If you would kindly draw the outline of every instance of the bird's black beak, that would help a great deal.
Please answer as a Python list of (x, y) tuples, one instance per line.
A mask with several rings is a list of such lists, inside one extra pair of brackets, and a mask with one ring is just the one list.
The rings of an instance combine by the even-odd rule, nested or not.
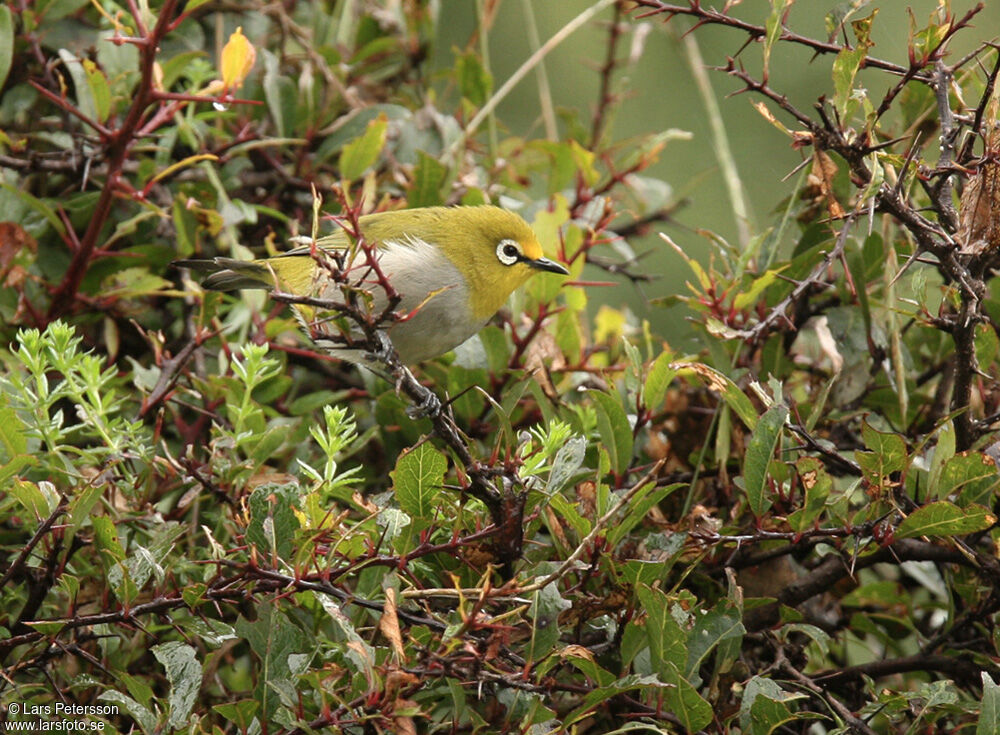
[(547, 258), (542, 257), (534, 260), (524, 260), (528, 265), (535, 269), (565, 275), (569, 275), (568, 269), (563, 265)]

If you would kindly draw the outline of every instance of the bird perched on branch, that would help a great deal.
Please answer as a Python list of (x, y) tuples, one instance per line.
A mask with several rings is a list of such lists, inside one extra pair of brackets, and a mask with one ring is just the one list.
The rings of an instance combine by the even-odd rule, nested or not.
[[(365, 340), (361, 319), (386, 331), (402, 362), (410, 365), (443, 354), (475, 335), (502, 306), (513, 291), (537, 271), (569, 275), (566, 267), (545, 257), (531, 227), (519, 215), (498, 207), (484, 206), (431, 207), (369, 214), (358, 218), (359, 236), (368, 247), (360, 247), (343, 230), (273, 258), (248, 261), (219, 257), (209, 260), (181, 260), (174, 264), (209, 273), (201, 285), (212, 290), (265, 289), (291, 296), (298, 316), (311, 335), (337, 357), (371, 367), (374, 347)], [(390, 311), (399, 315), (398, 319), (388, 318)]]

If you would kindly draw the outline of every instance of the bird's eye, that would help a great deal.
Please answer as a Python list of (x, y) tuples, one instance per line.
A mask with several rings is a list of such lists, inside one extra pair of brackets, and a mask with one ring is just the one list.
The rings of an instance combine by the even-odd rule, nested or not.
[(521, 259), (521, 249), (518, 243), (512, 240), (506, 239), (498, 244), (496, 251), (497, 258), (503, 265), (512, 265)]

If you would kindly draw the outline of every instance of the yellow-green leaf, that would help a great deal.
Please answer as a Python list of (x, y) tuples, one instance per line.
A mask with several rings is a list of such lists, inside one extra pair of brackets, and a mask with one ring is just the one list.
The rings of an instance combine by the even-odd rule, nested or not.
[(631, 426), (623, 406), (616, 396), (599, 391), (591, 391), (597, 411), (597, 426), (603, 445), (608, 451), (614, 472), (620, 475), (627, 469), (631, 460), (634, 440)]
[(734, 382), (720, 372), (702, 363), (672, 363), (671, 367), (677, 370), (679, 374), (691, 373), (695, 376), (710, 389), (719, 393), (725, 401), (749, 429), (753, 430), (757, 427), (758, 418), (757, 413), (750, 400), (739, 388)]
[(754, 430), (746, 450), (743, 477), (749, 504), (754, 514), (759, 518), (772, 502), (765, 494), (768, 468), (780, 435), (781, 430), (789, 413), (788, 408), (781, 403), (772, 407), (761, 417)]
[(111, 95), (109, 83), (103, 71), (91, 59), (82, 59), (82, 65), (93, 100), (97, 122), (104, 122), (108, 119), (111, 109)]
[(360, 178), (369, 168), (375, 164), (385, 144), (388, 123), (388, 119), (383, 113), (370, 122), (362, 136), (345, 145), (340, 158), (340, 174), (343, 179), (352, 180)]
[(964, 535), (988, 528), (996, 521), (996, 517), (986, 508), (976, 505), (963, 509), (947, 501), (938, 501), (924, 506), (911, 513), (899, 526), (894, 534), (896, 538), (905, 538), (921, 536), (935, 537)]
[(436, 498), (442, 486), (447, 465), (445, 457), (428, 443), (424, 443), (399, 456), (394, 470), (391, 474), (394, 492), (401, 508), (416, 519), (427, 520), (433, 516)]
[(3, 4), (0, 8), (0, 89), (3, 86), (10, 71), (12, 65), (14, 45), (14, 27), (12, 15), (10, 7)]

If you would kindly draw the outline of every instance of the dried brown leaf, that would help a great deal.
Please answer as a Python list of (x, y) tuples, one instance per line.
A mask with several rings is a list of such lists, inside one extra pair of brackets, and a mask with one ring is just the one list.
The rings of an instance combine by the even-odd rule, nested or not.
[(396, 597), (396, 590), (389, 587), (386, 591), (386, 595), (383, 613), (379, 621), (379, 629), (389, 642), (398, 660), (405, 661), (405, 653), (397, 614)]
[(1000, 122), (993, 124), (987, 135), (984, 156), (976, 172), (967, 182), (960, 201), (960, 225), (957, 237), (961, 253), (974, 256), (1000, 251)]

